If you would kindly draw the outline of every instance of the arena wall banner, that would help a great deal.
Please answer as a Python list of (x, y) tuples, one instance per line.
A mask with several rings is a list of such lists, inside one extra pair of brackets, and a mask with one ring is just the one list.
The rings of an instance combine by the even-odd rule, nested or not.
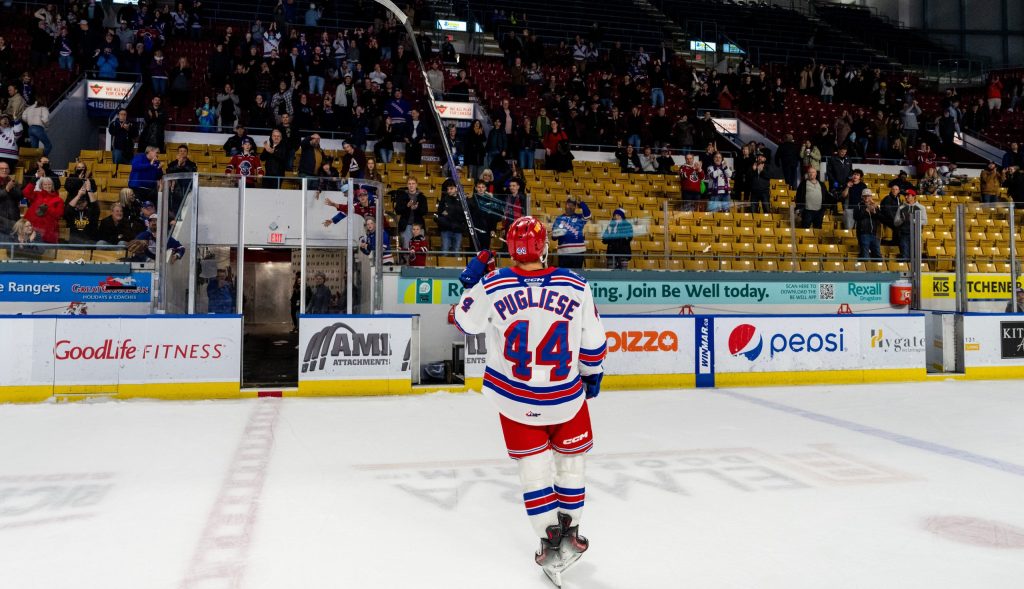
[(301, 315), (299, 329), (299, 371), (298, 394), (314, 396), (391, 394), (409, 393), (412, 389), (413, 318), (409, 315)]
[[(603, 315), (602, 319), (607, 335), (607, 355), (604, 361), (605, 377), (601, 386), (609, 389), (694, 387), (694, 354), (692, 344), (694, 340), (694, 317), (675, 315), (666, 316), (644, 315)], [(467, 388), (480, 391), (487, 353), (485, 337), (481, 335), (466, 335), (465, 360), (465, 373)]]
[[(709, 344), (713, 351), (712, 366), (714, 386), (730, 386), (776, 384), (845, 383), (924, 379), (926, 375), (925, 317), (919, 314), (905, 315), (783, 316), (717, 316), (712, 319), (713, 342)], [(713, 379), (703, 379), (705, 387)]]
[(990, 314), (968, 313), (963, 315), (964, 351), (965, 377), (970, 378), (986, 379), (999, 378), (1024, 378), (1024, 314)]
[(80, 398), (93, 395), (126, 398), (140, 397), (170, 399), (236, 398), (240, 396), (241, 316), (183, 316), (155, 315), (142, 317), (96, 316), (0, 318), (0, 326), (17, 335), (0, 342), (0, 366), (5, 377), (0, 389), (0, 401), (41, 401), (54, 396), (61, 398)]
[[(989, 300), (1008, 301), (1012, 292), (1010, 274), (967, 274), (968, 299), (976, 301), (983, 300)], [(921, 293), (922, 299), (956, 300), (956, 273), (922, 273)], [(1024, 276), (1019, 276), (1017, 285), (1024, 288)]]
[(58, 314), (149, 314), (152, 291), (151, 272), (136, 272), (130, 275), (116, 275), (110, 276), (82, 273), (30, 273), (4, 272), (0, 275), (0, 313), (53, 315)]

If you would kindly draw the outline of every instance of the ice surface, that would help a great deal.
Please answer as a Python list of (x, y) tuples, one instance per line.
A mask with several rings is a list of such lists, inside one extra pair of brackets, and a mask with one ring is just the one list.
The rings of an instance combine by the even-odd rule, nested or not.
[[(13, 589), (244, 587), (248, 589), (373, 588), (545, 588), (547, 583), (531, 556), (537, 544), (524, 515), (514, 465), (505, 456), (495, 411), (475, 393), (395, 398), (258, 400), (233, 402), (118, 402), (0, 407), (0, 586)], [(583, 531), (593, 548), (566, 577), (567, 589), (698, 588), (1019, 588), (1024, 577), (1024, 387), (1018, 382), (977, 383), (944, 381), (921, 384), (646, 392), (605, 392), (591, 404), (596, 447), (590, 456)]]

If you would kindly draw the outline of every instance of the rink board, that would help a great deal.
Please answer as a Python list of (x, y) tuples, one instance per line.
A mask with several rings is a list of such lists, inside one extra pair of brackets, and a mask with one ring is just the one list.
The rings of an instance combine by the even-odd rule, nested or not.
[(20, 316), (0, 318), (0, 330), (9, 336), (0, 340), (0, 402), (39, 402), (52, 398), (67, 400), (97, 396), (117, 398), (199, 399), (240, 397), (241, 357), (241, 316), (183, 316), (155, 315), (151, 316)]
[(981, 379), (1024, 378), (1024, 314), (1015, 314), (966, 313), (963, 317), (964, 349), (964, 370), (966, 378)]
[(297, 396), (349, 396), (399, 394), (409, 394), (412, 390), (413, 315), (301, 315), (299, 321), (299, 375)]

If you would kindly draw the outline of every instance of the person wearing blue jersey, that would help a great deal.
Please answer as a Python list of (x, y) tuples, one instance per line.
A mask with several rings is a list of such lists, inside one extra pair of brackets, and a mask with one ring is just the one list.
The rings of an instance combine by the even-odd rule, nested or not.
[(487, 355), (482, 392), (498, 409), (508, 455), (517, 462), (526, 513), (542, 544), (534, 558), (551, 580), (560, 585), (560, 575), (586, 551), (590, 542), (578, 533), (585, 495), (585, 454), (594, 446), (587, 401), (598, 395), (603, 374), (602, 363), (607, 351), (606, 335), (587, 280), (568, 269), (545, 267), (549, 243), (545, 224), (526, 215), (512, 223), (505, 238), (514, 266), (494, 271), (494, 253), (486, 250), (471, 259), (460, 279), (465, 289), (451, 316), (454, 324), (466, 334), (486, 333)]
[[(564, 214), (557, 217), (552, 225), (551, 235), (558, 243), (558, 266), (562, 268), (583, 269), (586, 251), (586, 243), (584, 231), (585, 224), (591, 219), (591, 212), (586, 203), (581, 200), (577, 201), (576, 197), (570, 196), (566, 199)], [(576, 210), (578, 203), (581, 211)]]

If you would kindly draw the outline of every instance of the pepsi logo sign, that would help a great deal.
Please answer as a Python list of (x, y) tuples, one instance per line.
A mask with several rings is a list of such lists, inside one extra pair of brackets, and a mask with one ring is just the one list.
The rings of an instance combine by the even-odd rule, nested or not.
[(729, 337), (728, 342), (729, 351), (734, 356), (742, 355), (752, 362), (759, 357), (763, 348), (763, 338), (754, 326), (749, 324), (742, 324), (734, 328)]

